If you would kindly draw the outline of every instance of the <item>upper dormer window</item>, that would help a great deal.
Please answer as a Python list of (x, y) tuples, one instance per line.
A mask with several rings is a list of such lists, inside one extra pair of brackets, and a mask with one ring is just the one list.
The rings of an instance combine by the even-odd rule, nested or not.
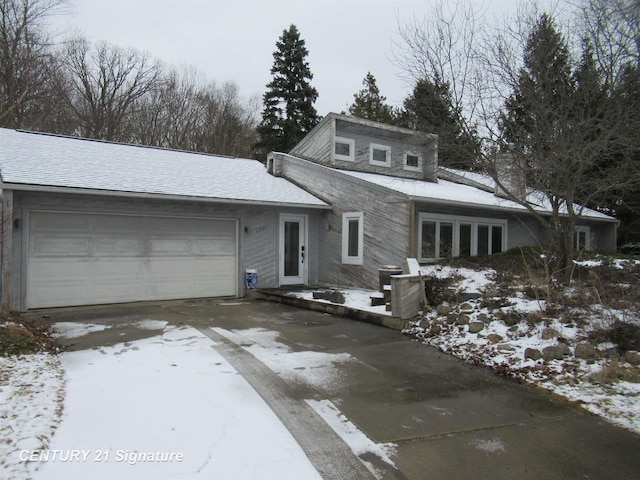
[(334, 159), (353, 162), (354, 160), (355, 141), (352, 139), (341, 137), (335, 137), (334, 146)]
[(390, 167), (391, 165), (391, 149), (389, 146), (371, 143), (369, 151), (369, 164), (379, 166)]
[(418, 153), (414, 152), (406, 152), (403, 158), (404, 170), (413, 171), (422, 171), (422, 155)]

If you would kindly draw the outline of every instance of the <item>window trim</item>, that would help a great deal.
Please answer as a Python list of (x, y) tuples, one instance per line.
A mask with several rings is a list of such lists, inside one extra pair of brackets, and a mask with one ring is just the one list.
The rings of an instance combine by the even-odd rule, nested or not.
[[(403, 156), (403, 169), (409, 171), (421, 172), (423, 165), (423, 157), (421, 153), (413, 151), (406, 151)], [(411, 166), (407, 164), (407, 156), (413, 156), (417, 157), (418, 161), (418, 166)]]
[(574, 248), (576, 252), (583, 250), (579, 250), (579, 237), (580, 233), (585, 233), (585, 242), (584, 251), (589, 251), (591, 248), (591, 243), (590, 239), (591, 233), (590, 227), (585, 225), (579, 225), (575, 227), (574, 238)]
[[(333, 156), (334, 160), (338, 160), (351, 162), (355, 162), (355, 140), (350, 138), (335, 136), (333, 144)], [(340, 143), (349, 145), (349, 156), (336, 153), (335, 149), (336, 143)]]
[[(442, 258), (440, 255), (440, 223), (453, 223), (453, 240), (452, 257), (460, 257), (460, 224), (471, 225), (471, 239), (470, 252), (471, 256), (478, 256), (478, 226), (488, 226), (488, 251), (492, 252), (492, 227), (502, 227), (502, 239), (501, 252), (507, 251), (507, 229), (508, 221), (504, 219), (458, 216), (454, 215), (434, 214), (426, 212), (418, 212), (418, 229), (417, 257), (420, 261), (425, 262), (436, 261)], [(422, 257), (422, 226), (425, 221), (436, 224), (435, 257)]]
[[(359, 265), (363, 265), (364, 230), (364, 216), (363, 212), (344, 212), (342, 215), (342, 264)], [(349, 256), (349, 222), (357, 219), (358, 223), (358, 256)]]
[[(369, 148), (369, 164), (375, 166), (390, 167), (391, 165), (391, 146), (374, 143), (370, 143)], [(384, 151), (387, 159), (383, 162), (376, 160), (374, 160), (373, 156), (374, 150)]]

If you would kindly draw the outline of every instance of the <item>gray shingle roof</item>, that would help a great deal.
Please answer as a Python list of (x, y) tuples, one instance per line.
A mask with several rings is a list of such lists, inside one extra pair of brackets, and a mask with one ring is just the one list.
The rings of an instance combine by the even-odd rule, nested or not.
[(18, 188), (41, 187), (91, 190), (124, 194), (146, 194), (173, 197), (184, 197), (242, 203), (258, 203), (326, 207), (326, 203), (283, 178), (271, 176), (261, 163), (255, 160), (211, 155), (66, 137), (0, 128), (0, 175), (5, 188)]

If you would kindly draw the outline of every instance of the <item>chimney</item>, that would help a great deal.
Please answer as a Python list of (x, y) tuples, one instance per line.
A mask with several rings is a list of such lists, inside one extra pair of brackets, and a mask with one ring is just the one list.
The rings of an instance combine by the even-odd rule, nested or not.
[(510, 153), (498, 153), (495, 158), (494, 165), (496, 177), (505, 188), (502, 188), (496, 184), (494, 194), (499, 197), (508, 198), (512, 196), (521, 201), (525, 201), (527, 194), (525, 169), (523, 163), (525, 159), (519, 158)]

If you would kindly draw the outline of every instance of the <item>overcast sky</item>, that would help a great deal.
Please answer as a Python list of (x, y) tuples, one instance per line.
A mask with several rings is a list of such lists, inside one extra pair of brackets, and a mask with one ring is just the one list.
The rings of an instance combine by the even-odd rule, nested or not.
[[(398, 42), (398, 21), (405, 23), (415, 17), (422, 18), (428, 10), (428, 1), (344, 0), (300, 0), (296, 1), (248, 0), (72, 0), (66, 14), (58, 20), (66, 32), (78, 30), (92, 41), (104, 40), (122, 47), (132, 47), (149, 52), (152, 56), (174, 66), (192, 65), (209, 79), (220, 83), (231, 80), (238, 84), (242, 96), (262, 95), (271, 78), (270, 71), (277, 40), (292, 22), (297, 26), (309, 52), (307, 59), (314, 77), (311, 84), (320, 92), (316, 107), (320, 115), (346, 110), (353, 100), (353, 95), (362, 88), (362, 81), (369, 70), (374, 75), (381, 92), (391, 105), (399, 105), (411, 90), (392, 61), (394, 42)], [(516, 0), (487, 0), (491, 10), (500, 13), (514, 6)]]

